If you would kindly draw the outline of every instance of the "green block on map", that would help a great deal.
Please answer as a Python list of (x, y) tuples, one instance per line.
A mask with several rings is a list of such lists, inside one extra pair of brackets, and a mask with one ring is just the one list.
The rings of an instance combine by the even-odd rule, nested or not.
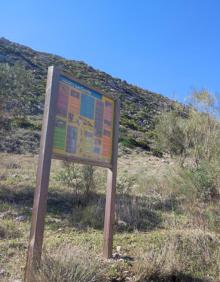
[(53, 146), (54, 147), (58, 149), (65, 150), (65, 143), (66, 133), (66, 129), (64, 128), (58, 128), (56, 127), (54, 131)]

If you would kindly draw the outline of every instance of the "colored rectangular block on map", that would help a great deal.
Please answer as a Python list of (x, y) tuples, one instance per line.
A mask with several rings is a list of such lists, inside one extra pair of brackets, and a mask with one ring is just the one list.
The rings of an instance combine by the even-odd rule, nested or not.
[(58, 95), (57, 100), (57, 114), (65, 117), (67, 114), (68, 105), (69, 89), (66, 85), (62, 83), (62, 84), (59, 85)]
[(70, 153), (74, 153), (76, 152), (77, 138), (77, 128), (74, 127), (69, 125), (67, 129), (66, 146), (66, 151)]
[(95, 136), (100, 137), (102, 136), (103, 122), (104, 106), (103, 102), (101, 101), (96, 101), (95, 119)]
[(66, 122), (60, 119), (56, 119), (54, 131), (53, 145), (55, 149), (56, 148), (61, 150), (65, 150), (65, 145), (66, 129)]
[(80, 115), (81, 115), (90, 119), (94, 119), (94, 109), (95, 99), (93, 97), (86, 95), (82, 95), (81, 98)]

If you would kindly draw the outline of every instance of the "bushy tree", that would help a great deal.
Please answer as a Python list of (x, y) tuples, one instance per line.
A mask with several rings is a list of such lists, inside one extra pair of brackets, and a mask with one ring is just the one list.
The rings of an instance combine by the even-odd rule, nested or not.
[(81, 166), (74, 163), (72, 162), (66, 161), (63, 163), (63, 167), (62, 169), (57, 176), (57, 180), (61, 182), (65, 185), (72, 189), (75, 193), (77, 196), (79, 193), (83, 193), (87, 196), (88, 196), (90, 192), (94, 190), (95, 186), (94, 179), (94, 170), (93, 166), (89, 165), (85, 165)]
[(199, 163), (204, 160), (210, 161), (213, 159), (220, 158), (220, 125), (217, 116), (217, 104), (214, 95), (204, 90), (200, 92), (195, 91), (191, 98), (192, 103), (189, 107), (188, 115), (185, 117), (181, 116), (178, 111), (164, 112), (159, 119), (155, 129), (156, 133), (158, 146), (163, 150), (171, 154), (171, 156), (180, 156), (180, 161), (183, 165), (187, 157), (190, 157), (194, 165), (198, 167)]
[(195, 91), (192, 96), (187, 117), (183, 117), (177, 112), (179, 111), (173, 112), (163, 113), (159, 119), (158, 123), (155, 130), (157, 138), (158, 146), (164, 151), (168, 152), (173, 157), (175, 156), (179, 158), (180, 164), (185, 169), (190, 170), (192, 179), (197, 187), (197, 188), (205, 198), (209, 197), (213, 197), (220, 193), (220, 127), (217, 100), (215, 96), (204, 90), (200, 91)]

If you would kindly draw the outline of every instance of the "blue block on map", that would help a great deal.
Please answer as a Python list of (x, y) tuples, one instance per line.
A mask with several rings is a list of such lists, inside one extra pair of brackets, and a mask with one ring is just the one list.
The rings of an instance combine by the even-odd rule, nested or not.
[(80, 113), (80, 115), (81, 115), (90, 119), (94, 119), (94, 105), (95, 101), (93, 97), (86, 95), (81, 95)]

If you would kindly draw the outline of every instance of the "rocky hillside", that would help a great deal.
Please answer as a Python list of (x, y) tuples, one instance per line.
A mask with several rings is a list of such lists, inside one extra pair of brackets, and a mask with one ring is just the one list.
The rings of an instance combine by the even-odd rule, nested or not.
[[(23, 153), (27, 151), (35, 152), (38, 148), (42, 114), (43, 110), (44, 94), (47, 70), (48, 66), (53, 65), (60, 67), (68, 73), (80, 79), (86, 83), (105, 91), (114, 96), (119, 96), (121, 101), (120, 140), (120, 142), (126, 146), (139, 146), (146, 149), (152, 149), (153, 145), (151, 136), (155, 118), (163, 109), (173, 109), (176, 103), (163, 96), (127, 83), (126, 81), (113, 77), (101, 71), (97, 70), (83, 62), (72, 60), (67, 60), (59, 56), (36, 51), (30, 48), (10, 41), (4, 38), (0, 38), (0, 67), (7, 67), (7, 72), (0, 72), (0, 82), (4, 90), (4, 97), (8, 97), (10, 92), (14, 94), (13, 104), (19, 105), (19, 101), (15, 101), (17, 96), (17, 100), (23, 100), (25, 105), (21, 111), (25, 113), (19, 120), (19, 114), (10, 116), (10, 107), (6, 107), (1, 128), (0, 150), (3, 151)], [(13, 89), (14, 80), (18, 80), (21, 85), (19, 89), (22, 89), (22, 81), (25, 81), (27, 74), (24, 79), (19, 68), (23, 68), (24, 72), (30, 74), (28, 80), (31, 75), (31, 81), (26, 89), (21, 90), (22, 94), (17, 95), (19, 90), (15, 87)], [(14, 68), (18, 69), (14, 76), (10, 73), (14, 72)]]

